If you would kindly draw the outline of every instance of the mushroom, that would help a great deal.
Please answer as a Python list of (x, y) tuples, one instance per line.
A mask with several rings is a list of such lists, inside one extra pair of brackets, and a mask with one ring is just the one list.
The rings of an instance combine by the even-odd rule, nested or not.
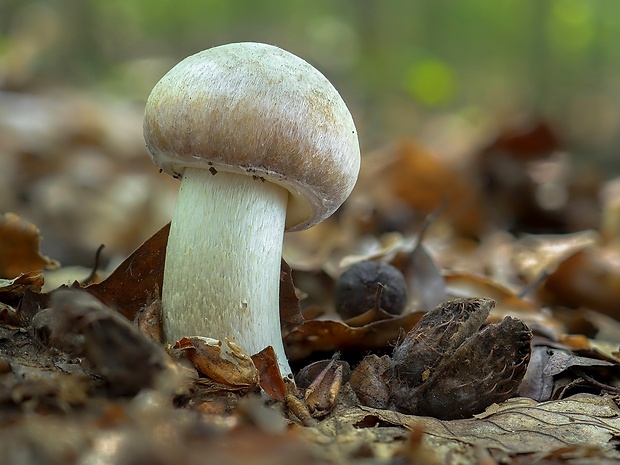
[(340, 95), (322, 74), (304, 60), (275, 46), (257, 43), (235, 43), (212, 48), (193, 55), (180, 62), (155, 85), (147, 101), (144, 120), (144, 136), (150, 157), (164, 171), (181, 180), (167, 245), (162, 295), (164, 335), (167, 341), (174, 342), (184, 336), (196, 335), (233, 340), (251, 355), (272, 345), (283, 376), (291, 373), (282, 342), (279, 314), (279, 288), (283, 232), (304, 230), (329, 217), (347, 198), (356, 182), (360, 163), (359, 143), (353, 119)]

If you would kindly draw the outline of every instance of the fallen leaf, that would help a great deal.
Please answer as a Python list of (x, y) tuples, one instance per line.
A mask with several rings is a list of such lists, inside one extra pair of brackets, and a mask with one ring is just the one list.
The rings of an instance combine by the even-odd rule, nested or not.
[(316, 352), (350, 351), (363, 354), (368, 351), (390, 348), (403, 334), (411, 329), (422, 316), (422, 312), (413, 312), (387, 320), (377, 321), (361, 327), (351, 327), (341, 322), (330, 320), (314, 320), (306, 321), (296, 329), (284, 337), (285, 348), (290, 361), (302, 360)]
[(561, 143), (555, 130), (547, 122), (536, 120), (515, 127), (505, 128), (496, 139), (479, 153), (476, 166), (482, 187), (481, 197), (484, 201), (487, 215), (495, 224), (512, 231), (523, 231), (541, 233), (548, 231), (564, 231), (571, 218), (567, 202), (569, 198), (570, 160), (566, 153), (561, 151)]
[(232, 390), (252, 390), (259, 387), (259, 373), (251, 357), (232, 341), (228, 339), (224, 342), (211, 338), (196, 336), (182, 338), (173, 347), (182, 351), (200, 373), (219, 385)]
[(602, 312), (620, 320), (620, 244), (613, 243), (604, 247), (598, 246), (591, 246), (576, 253), (560, 263), (557, 268), (545, 281), (542, 296), (547, 305), (562, 305), (570, 307), (584, 307)]
[(279, 401), (284, 401), (287, 392), (286, 385), (281, 375), (276, 354), (272, 346), (268, 346), (260, 352), (251, 357), (258, 371), (261, 388), (271, 397)]
[(39, 292), (43, 286), (44, 280), (42, 273), (38, 271), (33, 271), (22, 273), (14, 279), (0, 279), (0, 302), (16, 302), (25, 292), (28, 289), (35, 292)]
[(483, 297), (495, 300), (496, 304), (487, 322), (499, 322), (506, 316), (511, 316), (521, 319), (532, 329), (542, 328), (547, 333), (562, 333), (564, 328), (553, 316), (546, 312), (541, 312), (538, 304), (528, 299), (521, 297), (513, 290), (487, 277), (481, 276), (475, 274), (454, 272), (444, 272), (448, 295), (458, 297)]
[(338, 444), (341, 448), (347, 443), (347, 451), (361, 442), (380, 443), (389, 449), (389, 455), (397, 454), (402, 446), (403, 433), (402, 428), (412, 431), (420, 429), (424, 432), (422, 443), (434, 451), (434, 457), (441, 463), (475, 463), (475, 450), (499, 451), (510, 456), (518, 454), (547, 454), (573, 446), (586, 445), (602, 449), (608, 457), (620, 458), (620, 454), (615, 449), (615, 441), (620, 433), (620, 411), (612, 398), (581, 394), (562, 400), (538, 403), (534, 400), (521, 398), (510, 399), (500, 405), (493, 405), (475, 418), (443, 421), (434, 418), (413, 416), (391, 411), (365, 407), (353, 407), (339, 411), (339, 416), (323, 420), (311, 434), (325, 446), (325, 453), (329, 454), (330, 438), (338, 438)]
[(356, 394), (361, 404), (375, 408), (380, 408), (384, 409), (388, 407), (390, 394), (388, 387), (389, 377), (389, 370), (391, 361), (390, 357), (386, 355), (379, 357), (373, 353), (364, 357), (351, 373), (350, 386)]
[(518, 274), (527, 282), (535, 280), (543, 273), (551, 274), (556, 270), (559, 264), (574, 254), (596, 244), (599, 240), (599, 235), (594, 231), (581, 231), (570, 234), (540, 235), (526, 235), (512, 244), (512, 260)]
[(607, 361), (578, 356), (559, 350), (549, 349), (550, 355), (542, 374), (549, 376), (555, 376), (573, 367), (606, 367), (617, 366), (619, 365)]
[(405, 202), (413, 210), (427, 214), (435, 210), (446, 201), (446, 218), (457, 230), (466, 235), (478, 235), (484, 226), (484, 221), (477, 196), (477, 192), (472, 183), (467, 182), (467, 178), (450, 167), (438, 156), (410, 139), (401, 142), (391, 149), (394, 162), (386, 168), (382, 176), (384, 183), (373, 179), (374, 184), (382, 189), (390, 189), (395, 197)]
[(525, 397), (538, 401), (546, 401), (550, 400), (553, 393), (554, 383), (553, 376), (545, 373), (549, 358), (549, 352), (547, 347), (543, 346), (533, 346), (530, 361), (523, 379), (518, 390), (518, 396)]
[(422, 242), (422, 237), (420, 237), (410, 257), (411, 263), (411, 276), (410, 281), (412, 285), (413, 292), (418, 301), (419, 308), (423, 310), (430, 310), (448, 299), (445, 279), (439, 267), (431, 255), (429, 251)]
[(504, 128), (489, 145), (485, 152), (499, 151), (508, 153), (510, 156), (523, 161), (527, 161), (545, 156), (549, 153), (561, 148), (561, 143), (556, 132), (548, 123), (539, 120), (537, 121), (531, 121), (522, 125)]
[(154, 293), (161, 292), (163, 285), (163, 274), (165, 259), (165, 253), (170, 225), (169, 222), (146, 241), (118, 266), (110, 276), (101, 282), (85, 287), (86, 291), (96, 297), (108, 306), (115, 309), (129, 320), (134, 321), (136, 315), (148, 302), (152, 301)]
[(585, 335), (581, 334), (560, 334), (557, 341), (567, 346), (576, 351), (579, 350), (591, 350), (592, 346), (591, 342)]
[(283, 333), (287, 333), (303, 323), (304, 319), (302, 315), (298, 299), (295, 292), (295, 287), (292, 278), (292, 272), (291, 268), (283, 258), (281, 262), (280, 287), (280, 320)]
[(12, 213), (5, 213), (0, 216), (0, 278), (10, 279), (18, 276), (23, 273), (48, 269), (55, 269), (59, 267), (59, 263), (41, 254), (39, 250), (39, 244), (41, 239), (39, 230), (35, 225), (27, 221)]

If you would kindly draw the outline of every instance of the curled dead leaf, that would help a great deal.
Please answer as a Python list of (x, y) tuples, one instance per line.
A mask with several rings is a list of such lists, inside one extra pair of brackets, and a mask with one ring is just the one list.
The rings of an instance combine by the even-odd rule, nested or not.
[(604, 247), (596, 246), (586, 248), (574, 254), (559, 264), (557, 268), (547, 279), (541, 293), (545, 302), (554, 305), (563, 305), (571, 307), (584, 307), (601, 312), (620, 320), (620, 263), (618, 259), (620, 251), (620, 244), (611, 244)]
[(127, 258), (102, 282), (88, 286), (86, 290), (109, 306), (116, 309), (130, 321), (134, 321), (137, 313), (146, 305), (153, 300), (154, 293), (158, 295), (163, 285), (163, 274), (166, 248), (170, 224), (169, 222), (147, 240)]
[(0, 279), (0, 302), (10, 302), (15, 301), (24, 294), (27, 289), (37, 292), (40, 292), (44, 282), (44, 277), (40, 271), (32, 271), (23, 273), (13, 279)]
[(533, 346), (532, 352), (528, 366), (522, 382), (518, 390), (518, 396), (525, 397), (538, 401), (546, 401), (550, 400), (553, 393), (554, 383), (553, 376), (544, 374), (549, 358), (549, 352), (547, 347), (543, 346)]
[(559, 264), (574, 254), (596, 244), (599, 240), (597, 232), (591, 231), (581, 231), (570, 234), (546, 235), (526, 235), (512, 244), (512, 260), (519, 275), (527, 282), (535, 280), (543, 273), (549, 274), (554, 272)]
[(39, 250), (39, 245), (41, 238), (38, 228), (33, 224), (12, 213), (5, 213), (0, 216), (0, 278), (14, 278), (23, 273), (48, 269), (55, 269), (59, 266), (58, 262), (48, 257), (42, 255)]
[(296, 295), (295, 288), (292, 277), (292, 272), (291, 268), (283, 258), (281, 261), (280, 289), (280, 320), (283, 333), (287, 333), (298, 326), (303, 323), (304, 319), (302, 315), (298, 299)]
[(548, 349), (550, 356), (544, 369), (542, 374), (549, 376), (553, 376), (561, 373), (573, 367), (595, 367), (593, 366), (606, 367), (617, 366), (619, 365), (607, 361), (573, 355), (565, 351)]
[(445, 277), (449, 295), (463, 297), (483, 296), (494, 300), (496, 304), (487, 322), (499, 322), (506, 316), (517, 317), (525, 322), (530, 328), (545, 328), (545, 332), (552, 332), (561, 333), (563, 329), (558, 321), (546, 312), (541, 312), (539, 306), (530, 300), (520, 296), (513, 290), (487, 277), (466, 273), (452, 272), (454, 273), (445, 273)]
[(284, 401), (287, 391), (285, 382), (281, 375), (276, 354), (272, 346), (268, 346), (260, 352), (251, 357), (258, 371), (261, 388), (272, 398), (280, 401)]
[(221, 341), (206, 337), (194, 336), (192, 337), (184, 337), (175, 344), (174, 348), (182, 351), (199, 372), (218, 384), (234, 390), (252, 390), (259, 387), (259, 373), (251, 357), (232, 341), (227, 339), (224, 345)]
[(352, 351), (362, 353), (374, 350), (390, 348), (404, 332), (410, 331), (422, 316), (422, 312), (413, 312), (386, 320), (376, 321), (361, 327), (351, 327), (342, 322), (329, 320), (314, 320), (306, 321), (296, 329), (287, 335), (284, 339), (287, 355), (291, 361), (301, 360), (316, 352)]

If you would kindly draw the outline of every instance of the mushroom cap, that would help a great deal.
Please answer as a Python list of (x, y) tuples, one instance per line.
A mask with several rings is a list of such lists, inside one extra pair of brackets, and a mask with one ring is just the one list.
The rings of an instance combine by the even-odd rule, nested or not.
[(246, 174), (281, 185), (289, 192), (286, 223), (286, 231), (303, 230), (330, 216), (348, 197), (356, 182), (360, 164), (359, 142), (352, 116), (338, 92), (322, 74), (304, 60), (275, 46), (257, 43), (234, 43), (205, 50), (183, 60), (167, 73), (154, 87), (147, 101), (144, 119), (144, 135), (148, 152), (155, 163), (164, 171), (178, 178), (188, 166)]

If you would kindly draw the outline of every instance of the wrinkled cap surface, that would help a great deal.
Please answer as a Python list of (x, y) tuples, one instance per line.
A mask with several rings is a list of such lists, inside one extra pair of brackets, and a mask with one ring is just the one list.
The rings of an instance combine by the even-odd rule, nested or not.
[(292, 54), (274, 46), (256, 43), (237, 43), (212, 48), (188, 57), (173, 68), (156, 84), (147, 101), (144, 120), (144, 135), (147, 148), (153, 160), (161, 169), (174, 176), (180, 176), (188, 166), (242, 173), (281, 185), (289, 191), (286, 230), (302, 230), (319, 222), (331, 215), (349, 195), (356, 181), (360, 164), (359, 142), (353, 119), (339, 93), (323, 75), (308, 63)]

